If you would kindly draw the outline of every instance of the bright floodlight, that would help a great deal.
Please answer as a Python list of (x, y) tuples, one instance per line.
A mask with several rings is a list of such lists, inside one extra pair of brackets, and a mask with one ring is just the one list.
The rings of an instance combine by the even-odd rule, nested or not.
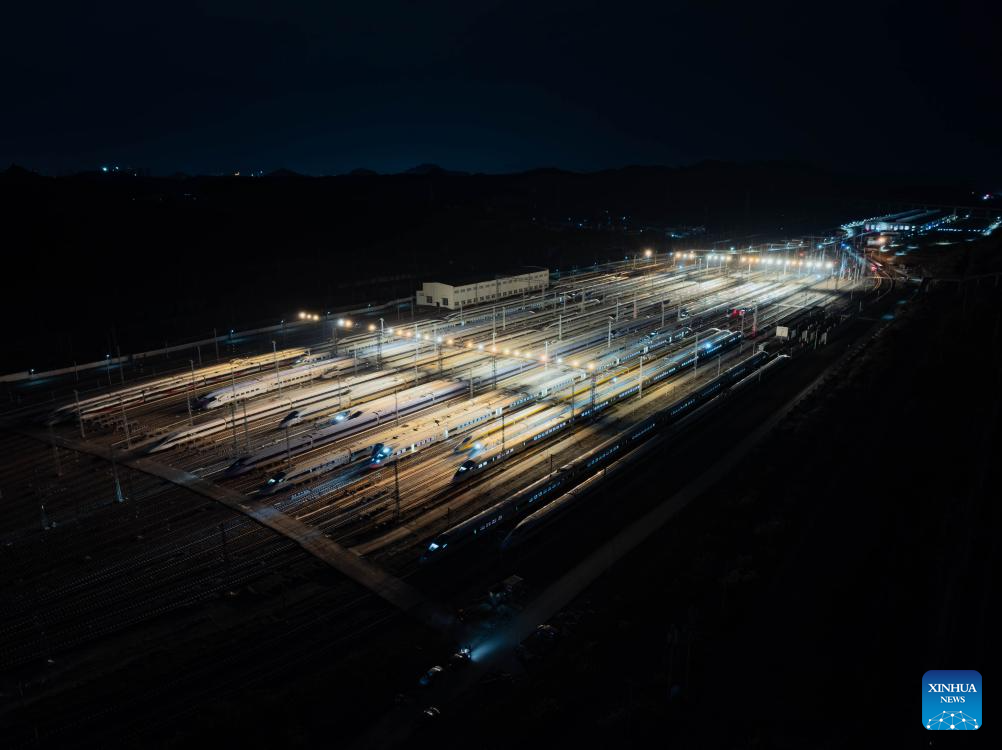
[(652, 253), (653, 252), (649, 249), (646, 249), (644, 253), (645, 257), (651, 257)]
[(393, 327), (390, 327), (386, 329), (386, 330), (388, 334), (393, 335), (394, 331)]
[(375, 331), (375, 325), (371, 323), (368, 325), (368, 329), (370, 332)]

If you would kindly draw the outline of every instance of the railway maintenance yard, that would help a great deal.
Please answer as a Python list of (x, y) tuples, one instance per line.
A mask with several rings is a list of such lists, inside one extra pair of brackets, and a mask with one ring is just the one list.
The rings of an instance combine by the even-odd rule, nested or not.
[[(255, 631), (254, 646), (232, 644), (216, 654), (214, 668), (230, 659), (233, 686), (313, 658), (405, 612), (477, 661), (492, 636), (460, 619), (433, 580), (484, 555), (492, 560), (539, 545), (580, 507), (600, 508), (608, 488), (662, 445), (685, 440), (686, 430), (705, 416), (727, 421), (731, 403), (828, 341), (893, 288), (894, 280), (837, 239), (727, 252), (652, 253), (584, 271), (552, 275), (548, 288), (450, 310), (373, 308), (333, 314), (305, 310), (280, 330), (230, 334), (213, 343), (149, 357), (117, 357), (93, 368), (37, 375), (9, 386), (2, 439), (0, 553), (3, 596), (0, 647), (5, 712), (35, 715), (33, 732), (13, 738), (16, 745), (58, 738), (103, 714), (140, 717), (129, 707), (157, 704), (165, 717), (194, 709), (215, 684), (202, 686), (194, 659), (183, 685), (156, 685), (142, 696), (115, 696), (100, 710), (85, 702), (46, 722), (47, 691), (99, 663), (110, 676), (132, 648), (160, 654), (159, 640), (207, 634), (226, 618), (195, 606), (243, 601), (241, 618), (271, 617), (272, 626)], [(125, 732), (150, 732), (157, 719), (122, 720)], [(126, 632), (139, 633), (129, 647), (102, 646)], [(401, 709), (407, 722), (421, 712), (412, 705)]]

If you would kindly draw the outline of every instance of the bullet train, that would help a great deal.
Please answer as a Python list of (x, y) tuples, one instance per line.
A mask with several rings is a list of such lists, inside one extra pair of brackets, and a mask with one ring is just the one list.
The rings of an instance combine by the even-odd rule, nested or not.
[[(415, 380), (411, 370), (399, 372), (384, 370), (357, 376), (349, 376), (341, 379), (342, 384), (350, 386), (350, 400), (356, 403), (368, 397), (391, 389), (397, 386), (407, 386)], [(343, 421), (347, 413), (342, 408), (342, 399), (329, 399), (301, 406), (288, 412), (279, 423), (279, 428), (284, 429), (315, 419), (328, 417), (332, 411), (339, 410), (331, 416), (331, 421)]]
[(504, 415), (504, 425), (499, 418), (490, 424), (476, 430), (465, 436), (454, 449), (455, 454), (467, 453), (469, 458), (473, 458), (496, 443), (500, 445), (501, 433), (505, 432), (506, 436), (516, 436), (523, 427), (526, 420), (543, 412), (548, 412), (555, 407), (550, 406), (544, 403), (537, 403)]
[[(524, 515), (529, 508), (538, 508), (557, 496), (562, 488), (571, 487), (595, 475), (605, 467), (644, 443), (659, 430), (679, 422), (735, 384), (746, 380), (769, 360), (771, 355), (766, 352), (760, 352), (747, 358), (693, 392), (662, 409), (636, 426), (563, 466), (555, 473), (535, 482), (527, 488), (439, 534), (432, 539), (421, 558), (422, 563), (442, 557), (445, 550), (491, 531), (502, 522), (510, 522)], [(467, 461), (457, 472), (457, 477), (472, 470), (466, 466), (475, 462)]]
[[(545, 424), (512, 441), (506, 441), (504, 446), (485, 451), (477, 451), (459, 466), (453, 476), (454, 482), (467, 480), (475, 474), (494, 466), (526, 448), (548, 439), (572, 423), (593, 417), (614, 403), (633, 395), (639, 391), (639, 383), (619, 385), (617, 377), (612, 373), (606, 373), (601, 377), (606, 389), (599, 391), (599, 398), (573, 417), (569, 415), (551, 424)], [(740, 333), (710, 329), (710, 333), (705, 340), (682, 352), (677, 353), (652, 364), (645, 373), (644, 382), (651, 385), (681, 371), (691, 365), (695, 365), (697, 357), (702, 359), (738, 343), (742, 337)], [(578, 393), (582, 395), (588, 393), (590, 386), (585, 383)]]
[[(273, 365), (276, 357), (273, 353), (253, 357), (237, 359), (227, 363), (198, 368), (193, 372), (180, 373), (135, 385), (118, 388), (109, 393), (82, 399), (60, 407), (47, 416), (43, 422), (50, 426), (78, 417), (87, 418), (96, 417), (103, 413), (160, 399), (176, 393), (181, 393), (232, 377), (232, 374), (259, 370), (268, 365)], [(296, 348), (278, 352), (279, 362), (304, 353), (306, 349)]]
[(400, 392), (395, 396), (385, 396), (368, 403), (361, 409), (352, 412), (346, 419), (323, 428), (299, 435), (289, 441), (281, 440), (256, 452), (240, 458), (226, 470), (226, 476), (238, 476), (285, 459), (287, 453), (294, 454), (351, 436), (387, 421), (397, 419), (461, 394), (469, 387), (465, 384), (453, 381), (439, 380), (426, 383)]
[(337, 409), (342, 403), (342, 399), (329, 399), (288, 412), (279, 423), (279, 429), (285, 429), (300, 424), (316, 414), (324, 414), (330, 423), (338, 423), (350, 418), (352, 414), (359, 415), (360, 409), (345, 409), (331, 413), (331, 409)]
[(197, 408), (201, 410), (211, 410), (232, 403), (287, 387), (311, 381), (320, 377), (329, 368), (329, 363), (319, 364), (313, 362), (280, 371), (277, 376), (261, 375), (243, 380), (205, 394), (196, 401)]
[(368, 465), (370, 469), (375, 469), (389, 462), (417, 452), (422, 448), (458, 435), (480, 424), (494, 420), (504, 414), (530, 402), (522, 393), (491, 398), (489, 403), (472, 405), (465, 404), (458, 406), (452, 414), (433, 413), (425, 424), (411, 425), (402, 425), (394, 431), (398, 434), (388, 435), (374, 446)]
[(346, 447), (322, 458), (295, 464), (286, 469), (277, 472), (271, 475), (265, 483), (258, 488), (259, 494), (269, 496), (291, 489), (297, 485), (315, 478), (323, 474), (348, 465), (357, 460), (369, 454), (369, 448), (360, 448)]
[(580, 500), (594, 490), (605, 480), (614, 480), (625, 465), (624, 459), (620, 459), (604, 470), (597, 472), (559, 497), (532, 512), (516, 525), (504, 538), (501, 544), (501, 550), (508, 550), (530, 539), (572, 507), (576, 501)]
[(342, 398), (350, 392), (349, 387), (326, 383), (290, 390), (287, 395), (277, 396), (258, 402), (248, 401), (237, 413), (201, 422), (193, 426), (174, 431), (157, 439), (146, 448), (147, 453), (159, 452), (220, 433), (246, 420), (249, 422), (284, 413), (291, 407), (301, 404), (309, 404), (318, 400), (325, 400), (333, 397)]
[(554, 423), (548, 423), (534, 429), (511, 441), (506, 441), (504, 447), (499, 447), (477, 458), (464, 461), (456, 470), (453, 477), (454, 482), (464, 481), (473, 475), (501, 462), (526, 448), (546, 440), (562, 430), (576, 420), (572, 420), (569, 411), (563, 410), (567, 416)]
[[(648, 442), (628, 456), (621, 457), (567, 491), (561, 496), (529, 514), (513, 528), (503, 540), (501, 546), (502, 550), (511, 549), (531, 539), (582, 501), (604, 481), (615, 481), (617, 474), (627, 470), (634, 460), (643, 460), (645, 452), (654, 448), (656, 444)], [(790, 358), (786, 355), (778, 355), (769, 360), (767, 355), (759, 353), (747, 361), (736, 365), (726, 378), (733, 383), (726, 389), (732, 394), (772, 374), (773, 370), (784, 365)], [(707, 385), (705, 399), (720, 389), (715, 382)], [(689, 408), (691, 404), (687, 398), (678, 407)], [(639, 431), (633, 434), (638, 437), (644, 434)], [(756, 366), (764, 360), (764, 365)], [(720, 387), (726, 387), (721, 382)]]

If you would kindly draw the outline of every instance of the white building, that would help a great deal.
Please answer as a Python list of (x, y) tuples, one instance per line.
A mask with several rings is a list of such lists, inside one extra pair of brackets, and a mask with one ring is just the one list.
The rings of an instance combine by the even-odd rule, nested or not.
[(538, 269), (532, 268), (520, 273), (510, 274), (487, 280), (473, 277), (453, 279), (447, 282), (424, 282), (422, 288), (416, 291), (417, 305), (442, 307), (450, 309), (500, 301), (528, 292), (546, 289), (549, 281), (549, 270), (544, 268)]

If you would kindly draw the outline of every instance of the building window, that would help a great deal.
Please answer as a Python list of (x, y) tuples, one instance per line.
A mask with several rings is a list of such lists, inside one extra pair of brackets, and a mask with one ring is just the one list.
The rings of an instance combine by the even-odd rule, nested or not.
[(442, 305), (448, 307), (449, 305), (449, 298), (443, 296), (442, 301)]

